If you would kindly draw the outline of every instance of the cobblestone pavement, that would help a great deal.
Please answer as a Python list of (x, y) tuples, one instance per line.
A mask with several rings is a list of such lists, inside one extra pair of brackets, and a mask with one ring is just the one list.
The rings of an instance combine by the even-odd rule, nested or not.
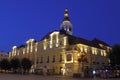
[[(31, 75), (33, 74), (27, 75), (13, 74), (1, 74), (0, 72), (0, 80), (93, 80), (95, 79), (90, 78), (92, 79), (88, 78), (75, 78), (71, 77), (57, 76), (49, 76), (35, 75)], [(119, 78), (113, 79), (104, 79), (96, 78), (95, 80), (120, 80), (120, 78), (118, 79)]]

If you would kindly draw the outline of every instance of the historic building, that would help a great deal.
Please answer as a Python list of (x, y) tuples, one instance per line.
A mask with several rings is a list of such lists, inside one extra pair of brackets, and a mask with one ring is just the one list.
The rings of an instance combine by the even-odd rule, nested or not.
[(72, 35), (72, 29), (73, 29), (68, 13), (68, 9), (65, 9), (64, 18), (60, 26), (60, 30), (57, 31), (57, 30), (50, 32), (43, 37), (40, 41), (36, 41), (33, 39), (29, 39), (26, 43), (25, 45), (19, 46), (20, 47), (14, 46), (13, 49), (9, 53), (9, 57), (10, 59), (16, 57), (20, 59), (25, 57), (30, 59), (31, 60), (33, 64), (32, 69), (38, 72), (44, 71), (45, 68), (48, 72), (48, 74), (56, 74), (67, 75), (71, 76), (75, 73), (79, 73), (82, 75), (89, 74), (88, 71), (90, 69), (99, 69), (105, 65), (108, 65), (109, 61), (108, 56), (108, 54), (111, 49), (111, 47), (107, 44), (104, 42), (97, 39), (94, 39), (90, 41), (82, 38), (78, 37)]
[(0, 61), (3, 59), (7, 59), (8, 57), (8, 53), (4, 52), (5, 51), (0, 51)]

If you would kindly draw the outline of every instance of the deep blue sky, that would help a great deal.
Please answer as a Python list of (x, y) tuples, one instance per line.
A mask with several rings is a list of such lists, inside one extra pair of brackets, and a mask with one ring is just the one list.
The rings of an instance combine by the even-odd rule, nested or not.
[(63, 19), (63, 16), (65, 8), (67, 7), (69, 11), (69, 16), (71, 21), (73, 25), (73, 35), (84, 38), (88, 40), (92, 40), (93, 38), (97, 38), (111, 45), (111, 46), (116, 43), (120, 44), (120, 0), (0, 0), (0, 47), (0, 51), (4, 50), (5, 51), (7, 52), (11, 50), (14, 45), (18, 46), (25, 43), (28, 39), (33, 38), (37, 40), (39, 40), (46, 34), (51, 31), (60, 29), (60, 25)]

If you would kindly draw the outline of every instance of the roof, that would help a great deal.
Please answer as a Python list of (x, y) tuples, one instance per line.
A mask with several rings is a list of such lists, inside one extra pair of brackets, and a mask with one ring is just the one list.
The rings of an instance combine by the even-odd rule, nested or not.
[(103, 49), (103, 48), (93, 42), (90, 41), (82, 38), (70, 35), (66, 35), (68, 36), (68, 43), (71, 45), (78, 44), (82, 44), (94, 47), (98, 48)]
[(91, 42), (95, 43), (99, 45), (100, 44), (102, 44), (106, 46), (111, 46), (106, 43), (96, 38), (94, 38)]
[(56, 31), (59, 32), (61, 33), (59, 34), (63, 34), (68, 37), (68, 43), (69, 45), (82, 44), (87, 45), (93, 47), (94, 47), (101, 49), (105, 49), (103, 48), (98, 44), (102, 44), (106, 46), (110, 46), (108, 44), (100, 40), (96, 39), (96, 38), (91, 41), (89, 40), (87, 40), (83, 38), (77, 37), (72, 35), (66, 34), (66, 32), (62, 30), (58, 31), (59, 30), (54, 30), (54, 31), (47, 33), (40, 41), (44, 40), (45, 38), (48, 39), (50, 34)]
[(48, 32), (40, 41), (44, 40), (46, 37), (48, 39), (50, 34), (56, 31), (60, 32), (57, 30), (53, 30), (55, 31)]

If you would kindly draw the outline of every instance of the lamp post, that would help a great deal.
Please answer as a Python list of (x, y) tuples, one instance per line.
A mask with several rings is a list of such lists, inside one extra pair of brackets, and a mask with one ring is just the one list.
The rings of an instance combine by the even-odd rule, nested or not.
[(93, 80), (96, 80), (96, 72), (97, 71), (93, 70)]

